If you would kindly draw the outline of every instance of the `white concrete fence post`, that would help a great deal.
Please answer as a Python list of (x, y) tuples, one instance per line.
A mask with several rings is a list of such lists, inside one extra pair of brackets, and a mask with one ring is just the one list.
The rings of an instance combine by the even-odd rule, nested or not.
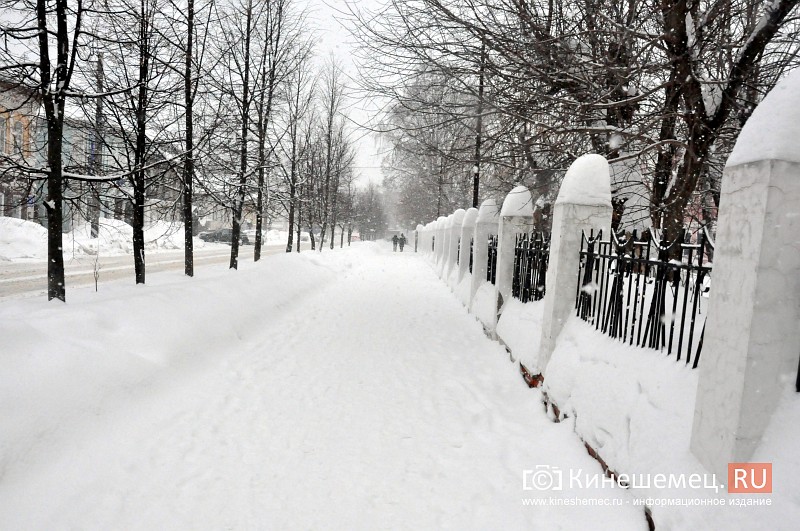
[(498, 250), (496, 279), (497, 307), (496, 315), (501, 314), (503, 305), (512, 297), (512, 289), (516, 239), (519, 234), (530, 232), (533, 226), (533, 200), (530, 192), (525, 186), (516, 186), (506, 197), (501, 208), (498, 235)]
[(474, 258), (469, 300), (469, 309), (472, 310), (476, 293), (482, 284), (486, 282), (488, 267), (488, 242), (489, 238), (497, 234), (499, 219), (499, 209), (494, 199), (487, 199), (481, 204), (475, 224), (474, 237)]
[(446, 221), (446, 217), (440, 216), (435, 223), (435, 259), (434, 261), (438, 271), (443, 255), (443, 249), (445, 248), (444, 233), (444, 225)]
[(478, 209), (474, 208), (469, 208), (466, 212), (463, 219), (460, 232), (460, 239), (461, 243), (459, 256), (457, 284), (460, 284), (470, 272), (469, 269), (471, 246), (471, 242), (473, 242), (475, 225), (478, 215)]
[(445, 217), (442, 223), (441, 234), (442, 232), (442, 251), (437, 269), (438, 274), (441, 279), (447, 279), (444, 275), (447, 264), (449, 258), (451, 237), (452, 236), (450, 228), (453, 214), (448, 215), (450, 216)]
[(459, 253), (459, 243), (463, 221), (465, 214), (465, 210), (459, 208), (450, 216), (448, 224), (448, 231), (449, 235), (448, 242), (448, 255), (443, 276), (446, 283), (453, 289), (457, 283), (457, 278), (451, 278), (456, 270), (456, 265), (458, 261)]
[(583, 230), (588, 234), (591, 229), (607, 232), (611, 227), (612, 213), (609, 166), (605, 158), (594, 153), (577, 158), (568, 170), (563, 180), (554, 206), (549, 260), (544, 301), (541, 340), (539, 349), (538, 368), (546, 376), (546, 366), (555, 348), (557, 338), (570, 315), (575, 313), (575, 300), (582, 234)]
[(699, 377), (691, 444), (692, 453), (722, 482), (726, 480), (728, 462), (748, 462), (761, 439), (782, 394), (796, 382), (800, 352), (800, 186), (800, 140), (796, 135), (800, 112), (797, 96), (800, 86), (800, 71), (795, 71), (777, 86), (755, 110), (740, 134), (723, 174), (711, 291), (702, 352), (699, 361)]
[(426, 257), (430, 258), (433, 252), (432, 246), (433, 244), (433, 222), (430, 222), (425, 225), (424, 236), (423, 251)]

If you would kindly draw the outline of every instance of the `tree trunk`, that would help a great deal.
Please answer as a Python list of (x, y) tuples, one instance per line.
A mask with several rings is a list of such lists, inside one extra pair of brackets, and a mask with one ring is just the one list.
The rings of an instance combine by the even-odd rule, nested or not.
[[(295, 131), (291, 140), (292, 142), (292, 151), (290, 163), (290, 192), (289, 203), (288, 226), (288, 238), (286, 250), (287, 254), (293, 252), (293, 235), (295, 216), (295, 205), (297, 198), (297, 190), (296, 179), (297, 163), (296, 159), (297, 155), (296, 151), (296, 131)], [(299, 234), (298, 236), (298, 245), (299, 243)]]
[(254, 247), (254, 261), (256, 262), (260, 260), (261, 254), (262, 238), (263, 216), (262, 214), (263, 210), (263, 198), (264, 176), (264, 169), (262, 166), (259, 171), (257, 197), (256, 212), (256, 229)]
[(302, 202), (301, 200), (302, 194), (298, 193), (297, 214), (297, 218), (296, 233), (297, 239), (296, 252), (300, 253), (301, 241), (302, 219)]
[[(45, 203), (48, 215), (48, 300), (57, 299), (65, 302), (65, 277), (63, 255), (63, 242), (62, 227), (63, 221), (62, 166), (61, 141), (63, 129), (63, 121), (48, 116), (48, 161), (50, 169), (48, 176), (47, 199)], [(63, 113), (59, 112), (59, 116), (63, 116)], [(60, 139), (55, 141), (51, 139)]]
[(69, 53), (69, 35), (67, 23), (67, 0), (56, 0), (57, 54), (55, 73), (57, 91), (51, 91), (52, 78), (50, 54), (48, 21), (49, 7), (45, 0), (37, 0), (36, 7), (38, 32), (39, 60), (39, 68), (41, 76), (40, 94), (46, 115), (48, 136), (47, 141), (47, 155), (49, 170), (47, 174), (47, 194), (46, 201), (48, 233), (47, 243), (48, 253), (48, 300), (55, 299), (65, 301), (65, 276), (64, 272), (62, 227), (63, 223), (63, 195), (62, 191), (63, 179), (62, 154), (65, 91), (68, 84), (68, 74), (67, 65)]
[(139, 84), (136, 113), (136, 143), (134, 157), (135, 164), (133, 178), (133, 247), (136, 284), (145, 284), (145, 256), (143, 228), (144, 224), (145, 192), (145, 162), (147, 137), (146, 136), (146, 111), (148, 104), (148, 80), (150, 55), (149, 50), (149, 24), (146, 0), (141, 0), (139, 47), (140, 47), (138, 80)]
[(672, 166), (676, 151), (675, 135), (678, 109), (680, 101), (680, 92), (678, 84), (673, 72), (672, 78), (665, 89), (665, 103), (662, 111), (661, 126), (659, 140), (663, 144), (659, 147), (655, 170), (653, 188), (650, 200), (650, 208), (651, 220), (654, 227), (661, 228), (661, 219), (664, 214), (664, 202), (667, 188), (672, 176)]
[(249, 102), (250, 97), (249, 92), (250, 50), (252, 27), (252, 0), (248, 0), (245, 34), (245, 47), (244, 70), (241, 124), (241, 150), (239, 176), (237, 195), (234, 202), (234, 206), (231, 241), (231, 253), (229, 269), (238, 269), (239, 240), (241, 231), (241, 221), (247, 181), (247, 161)]
[(194, 0), (188, 0), (187, 13), (187, 39), (184, 80), (185, 114), (185, 149), (183, 175), (183, 201), (182, 210), (184, 226), (185, 264), (185, 276), (193, 277), (193, 213), (192, 209), (193, 195), (194, 166), (193, 141), (193, 104), (194, 96), (192, 90), (192, 70), (193, 48), (194, 16)]
[(295, 213), (295, 186), (292, 182), (290, 185), (290, 198), (289, 202), (288, 225), (288, 238), (286, 250), (287, 253), (291, 253), (293, 250), (293, 236)]
[[(91, 167), (91, 173), (96, 176), (100, 174), (101, 170), (101, 162), (100, 157), (102, 142), (103, 112), (103, 97), (98, 97), (96, 101), (95, 112), (95, 121), (90, 155)], [(89, 210), (90, 218), (90, 236), (97, 239), (99, 232), (100, 204), (100, 196), (94, 184), (89, 183), (90, 195), (90, 206)], [(96, 80), (98, 93), (104, 93), (103, 53), (98, 53), (97, 59)]]

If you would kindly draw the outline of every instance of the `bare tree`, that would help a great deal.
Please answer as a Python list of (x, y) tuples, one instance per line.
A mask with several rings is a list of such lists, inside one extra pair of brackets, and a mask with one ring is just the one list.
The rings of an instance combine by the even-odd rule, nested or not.
[[(85, 28), (92, 27), (88, 20), (116, 14), (116, 8), (109, 4), (89, 1), (72, 5), (66, 0), (3, 0), (0, 6), (7, 15), (0, 26), (3, 42), (0, 52), (0, 73), (4, 79), (2, 90), (4, 112), (24, 117), (25, 126), (15, 137), (14, 149), (9, 154), (6, 149), (0, 150), (0, 169), (4, 177), (11, 175), (13, 180), (20, 179), (26, 183), (24, 186), (28, 192), (40, 181), (46, 189), (45, 209), (47, 213), (48, 299), (65, 301), (66, 295), (62, 241), (64, 187), (68, 180), (93, 181), (93, 176), (73, 173), (65, 169), (63, 148), (67, 100), (77, 95), (73, 90), (74, 74), (80, 59), (78, 52), (86, 47), (95, 37)], [(37, 141), (40, 108), (44, 115), (44, 128), (46, 132), (41, 142)], [(85, 98), (98, 97), (85, 92), (80, 95)], [(41, 158), (35, 155), (40, 150)], [(27, 202), (29, 192), (24, 197)]]

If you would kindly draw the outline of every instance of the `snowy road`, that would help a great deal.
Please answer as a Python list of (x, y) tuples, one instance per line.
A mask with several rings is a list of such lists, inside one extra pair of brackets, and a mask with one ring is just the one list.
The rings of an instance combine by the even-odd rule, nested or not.
[[(25, 261), (23, 262), (0, 262), (0, 300), (10, 297), (27, 296), (40, 296), (46, 294), (46, 263), (39, 261)], [(133, 259), (130, 255), (101, 256), (99, 263), (99, 282), (101, 286), (107, 282), (123, 279), (133, 279), (134, 274)], [(84, 255), (64, 262), (68, 293), (72, 287), (94, 286), (94, 275), (95, 265), (94, 257)], [(164, 251), (147, 253), (147, 274), (164, 271), (183, 270), (184, 265), (183, 250), (178, 251)], [(220, 244), (208, 244), (211, 249), (203, 249), (195, 251), (195, 267), (200, 268), (210, 265), (228, 263), (230, 258), (230, 247)], [(285, 251), (285, 245), (267, 246), (262, 252), (262, 256)], [(246, 246), (241, 249), (240, 260), (252, 259), (252, 247)]]
[[(199, 280), (159, 280), (145, 290), (124, 286), (100, 299), (80, 293), (65, 310), (31, 300), (0, 303), (0, 335), (11, 339), (0, 361), (0, 481), (0, 529), (647, 529), (642, 508), (634, 506), (629, 492), (616, 488), (538, 491), (522, 490), (523, 470), (544, 466), (600, 472), (599, 465), (589, 457), (567, 422), (552, 424), (543, 411), (539, 391), (527, 389), (501, 346), (489, 340), (423, 259), (411, 253), (391, 253), (370, 243), (331, 253), (274, 256), (235, 273)], [(552, 503), (580, 497), (600, 500), (593, 506), (559, 506)], [(540, 500), (541, 506), (527, 506), (525, 500)]]

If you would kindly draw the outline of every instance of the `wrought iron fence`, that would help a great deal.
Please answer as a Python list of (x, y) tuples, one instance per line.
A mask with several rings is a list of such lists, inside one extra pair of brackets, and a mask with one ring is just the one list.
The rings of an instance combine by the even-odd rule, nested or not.
[(512, 296), (517, 298), (523, 303), (540, 300), (544, 297), (547, 267), (548, 267), (550, 238), (543, 233), (534, 232), (517, 235), (515, 244), (514, 265), (512, 285)]
[[(685, 235), (673, 242), (654, 241), (649, 232), (639, 237), (635, 231), (627, 239), (612, 232), (608, 240), (602, 240), (602, 233), (583, 234), (576, 294), (576, 307), (578, 315), (604, 333), (632, 345), (666, 351), (696, 368), (702, 349), (711, 267), (706, 261), (707, 254), (713, 250), (713, 245), (702, 230), (698, 235), (696, 243), (691, 243)], [(674, 249), (677, 244), (681, 250)]]
[(470, 242), (469, 261), (469, 272), (471, 275), (473, 271), (474, 253), (474, 238), (470, 238)]
[(488, 252), (487, 275), (487, 281), (491, 282), (491, 284), (495, 284), (496, 280), (497, 257), (498, 237), (496, 236), (490, 236), (488, 242)]
[(461, 238), (459, 237), (457, 246), (456, 261), (456, 265), (459, 265), (460, 261), (461, 242)]

